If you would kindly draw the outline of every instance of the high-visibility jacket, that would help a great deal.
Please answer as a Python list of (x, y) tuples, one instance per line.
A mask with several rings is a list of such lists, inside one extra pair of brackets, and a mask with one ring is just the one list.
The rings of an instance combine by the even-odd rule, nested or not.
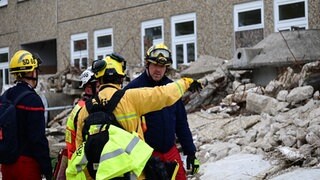
[[(128, 89), (120, 100), (113, 112), (117, 120), (127, 132), (137, 132), (140, 138), (144, 140), (143, 131), (141, 125), (140, 117), (146, 113), (159, 110), (165, 107), (173, 104), (182, 97), (184, 93), (189, 87), (193, 80), (189, 78), (184, 78), (168, 84), (164, 86), (159, 86), (151, 88), (144, 88)], [(83, 107), (80, 111), (78, 115), (76, 145), (77, 148), (82, 142), (82, 129), (84, 124), (84, 120), (88, 117), (88, 113), (86, 107)], [(120, 89), (120, 85), (111, 84), (107, 84), (109, 87), (104, 87), (107, 85), (100, 85), (100, 90), (98, 95), (100, 100), (109, 100), (116, 91)]]
[[(139, 88), (126, 90), (125, 94), (123, 96), (120, 100), (113, 112), (117, 120), (126, 131), (131, 132), (137, 132), (138, 136), (144, 141), (143, 131), (141, 125), (140, 117), (146, 113), (159, 110), (166, 106), (170, 106), (180, 99), (190, 86), (193, 80), (189, 78), (184, 78), (168, 84), (164, 86), (160, 86), (151, 88)], [(110, 100), (114, 93), (120, 88), (120, 84), (102, 84), (99, 88), (99, 94), (98, 94), (100, 101), (105, 101)], [(80, 111), (78, 115), (76, 145), (77, 149), (82, 143), (82, 131), (84, 124), (85, 119), (88, 117), (88, 112), (85, 106)], [(143, 175), (140, 177), (141, 179)]]
[(72, 156), (76, 149), (76, 130), (77, 116), (81, 108), (85, 105), (85, 101), (83, 100), (79, 100), (78, 102), (72, 110), (70, 114), (67, 119), (65, 136), (65, 140), (67, 148), (68, 159), (70, 160)]
[[(138, 136), (135, 132), (131, 133), (127, 132), (122, 129), (112, 125), (111, 124), (108, 130), (109, 134), (109, 140), (105, 145), (101, 153), (96, 175), (96, 180), (105, 179), (109, 179), (121, 176), (128, 172), (132, 172), (137, 178), (143, 172), (144, 167), (151, 155), (153, 150), (151, 147), (138, 137)], [(68, 167), (66, 171), (66, 175), (67, 179), (86, 179), (85, 173), (85, 169), (88, 162), (84, 152), (85, 143), (84, 141), (78, 149), (73, 155), (69, 163)]]

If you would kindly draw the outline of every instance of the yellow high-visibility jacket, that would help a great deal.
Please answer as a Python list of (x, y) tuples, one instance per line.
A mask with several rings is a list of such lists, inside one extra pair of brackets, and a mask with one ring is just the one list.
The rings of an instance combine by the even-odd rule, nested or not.
[[(140, 138), (144, 140), (143, 131), (141, 125), (140, 117), (145, 114), (154, 111), (160, 110), (165, 107), (169, 106), (175, 103), (186, 92), (193, 80), (189, 78), (184, 78), (168, 84), (164, 86), (159, 86), (151, 88), (144, 88), (128, 89), (125, 93), (121, 99), (113, 112), (117, 120), (127, 132), (137, 132)], [(77, 149), (81, 145), (82, 141), (82, 131), (84, 123), (84, 120), (88, 117), (88, 113), (86, 107), (83, 107), (80, 111), (78, 115), (76, 145)], [(103, 88), (98, 95), (100, 100), (109, 100), (116, 91), (120, 89), (120, 85), (108, 84), (108, 87), (104, 88), (105, 85), (101, 85), (99, 89)]]
[[(134, 175), (134, 177), (138, 177), (142, 172), (146, 163), (151, 156), (153, 150), (151, 147), (138, 137), (138, 136), (134, 131), (132, 134), (122, 129), (112, 125), (111, 124), (108, 130), (109, 134), (109, 140), (105, 145), (100, 155), (100, 161), (97, 167), (96, 179), (99, 180), (110, 179), (115, 177), (119, 177), (128, 172), (132, 172)], [(66, 171), (66, 176), (68, 180), (86, 179), (85, 170), (86, 166), (88, 162), (84, 153), (85, 141), (73, 155), (69, 163), (68, 167)]]
[(76, 125), (78, 124), (74, 124), (77, 122), (76, 117), (77, 119), (77, 115), (82, 107), (85, 105), (85, 101), (84, 100), (80, 100), (75, 106), (72, 110), (70, 114), (67, 119), (65, 135), (65, 140), (67, 148), (68, 159), (70, 160), (72, 156), (76, 149)]
[[(154, 111), (160, 110), (165, 107), (170, 106), (180, 99), (190, 86), (193, 80), (189, 78), (184, 78), (168, 84), (164, 86), (159, 86), (151, 88), (144, 88), (128, 89), (120, 100), (113, 112), (117, 120), (127, 132), (137, 132), (138, 136), (144, 141), (143, 131), (141, 125), (140, 117), (145, 114)], [(104, 84), (99, 86), (99, 94), (98, 94), (100, 101), (106, 101), (110, 100), (113, 94), (120, 88), (120, 84)], [(77, 130), (76, 144), (77, 150), (83, 141), (82, 132), (85, 120), (89, 115), (85, 106), (80, 111), (78, 115)], [(139, 178), (139, 179), (143, 178), (143, 173)]]

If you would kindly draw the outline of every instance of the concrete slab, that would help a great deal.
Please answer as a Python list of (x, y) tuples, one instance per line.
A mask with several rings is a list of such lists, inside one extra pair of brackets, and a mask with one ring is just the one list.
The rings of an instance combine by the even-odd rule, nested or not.
[(199, 178), (202, 180), (236, 180), (259, 179), (255, 176), (271, 168), (272, 166), (268, 161), (264, 160), (262, 155), (246, 154), (234, 154), (236, 155), (229, 156), (218, 161), (211, 163), (207, 163), (201, 166), (200, 173), (205, 173)]

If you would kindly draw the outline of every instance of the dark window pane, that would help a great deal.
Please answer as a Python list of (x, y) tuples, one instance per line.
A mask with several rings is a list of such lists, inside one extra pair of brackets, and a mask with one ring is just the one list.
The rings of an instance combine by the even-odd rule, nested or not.
[[(3, 85), (3, 80), (2, 82), (3, 76), (3, 71), (4, 70), (0, 69), (0, 91), (2, 89)], [(1, 1), (0, 0), (0, 2), (1, 2)]]
[(74, 67), (81, 69), (79, 67), (79, 63), (80, 59), (74, 59)]
[(105, 36), (101, 36), (97, 38), (98, 40), (98, 48), (108, 47), (112, 46), (112, 40), (111, 35), (107, 35)]
[(5, 69), (5, 84), (9, 84), (9, 70), (7, 69)]
[(186, 35), (193, 34), (194, 34), (194, 21), (187, 21), (189, 22), (176, 23), (175, 26), (176, 32), (176, 36)]
[(145, 31), (145, 36), (146, 36), (153, 40), (156, 39), (161, 39), (162, 37), (162, 35), (161, 26), (157, 26), (157, 27), (146, 28)]
[(2, 63), (6, 62), (7, 64), (8, 60), (8, 53), (2, 53), (4, 54), (0, 54), (0, 63)]
[(87, 67), (88, 61), (87, 63), (88, 59), (86, 58), (82, 58), (81, 65), (81, 69), (84, 69), (82, 70), (87, 69)]
[(282, 5), (279, 6), (279, 20), (285, 20), (297, 18), (305, 17), (305, 3), (303, 2), (297, 2), (299, 3), (294, 3), (290, 4)]
[(238, 15), (238, 21), (239, 27), (251, 25), (258, 24), (262, 23), (261, 22), (261, 9), (257, 9), (257, 10), (248, 11), (244, 12), (240, 12)]
[(187, 46), (188, 62), (189, 63), (195, 61), (195, 48), (194, 43), (188, 43)]
[(74, 41), (74, 52), (78, 51), (87, 50), (87, 40), (85, 39), (81, 40)]
[(183, 64), (183, 45), (182, 44), (180, 45), (176, 45), (176, 56), (177, 64)]

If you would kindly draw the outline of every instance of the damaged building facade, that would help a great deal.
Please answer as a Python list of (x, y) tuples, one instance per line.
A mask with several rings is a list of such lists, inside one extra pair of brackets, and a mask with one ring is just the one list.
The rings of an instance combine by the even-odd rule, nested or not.
[[(126, 58), (129, 69), (143, 66), (143, 59), (146, 49), (154, 43), (165, 41), (172, 51), (173, 59), (173, 68), (178, 68), (180, 64), (188, 65), (191, 61), (196, 61), (199, 55), (208, 55), (225, 59), (232, 59), (238, 48), (252, 47), (272, 33), (285, 30), (291, 30), (291, 26), (300, 29), (320, 29), (320, 2), (307, 0), (262, 0), (258, 1), (242, 0), (201, 0), (197, 1), (189, 0), (180, 1), (174, 0), (150, 0), (128, 1), (112, 0), (106, 1), (92, 0), (88, 1), (72, 0), (52, 0), (48, 1), (36, 0), (0, 0), (0, 89), (12, 83), (8, 70), (9, 61), (14, 52), (20, 49), (25, 49), (38, 54), (43, 60), (42, 71), (43, 77), (48, 78), (52, 83), (52, 87), (66, 93), (76, 93), (76, 91), (63, 91), (62, 86), (66, 84), (56, 81), (78, 80), (77, 76), (95, 60), (103, 58), (107, 53), (118, 52)], [(77, 89), (77, 83), (73, 86), (71, 82), (70, 86)]]

